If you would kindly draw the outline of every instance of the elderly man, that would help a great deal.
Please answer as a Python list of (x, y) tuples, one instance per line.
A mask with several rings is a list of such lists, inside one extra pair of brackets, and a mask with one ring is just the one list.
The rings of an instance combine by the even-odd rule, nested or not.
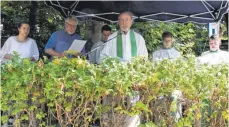
[(118, 18), (118, 22), (121, 30), (117, 31), (110, 36), (109, 36), (108, 40), (111, 39), (113, 39), (111, 41), (107, 42), (107, 43), (104, 47), (103, 52), (102, 50), (100, 60), (106, 57), (116, 57), (120, 58), (121, 61), (130, 61), (132, 57), (139, 56), (143, 56), (148, 57), (148, 54), (144, 38), (139, 34), (130, 29), (132, 25), (133, 21), (133, 14), (130, 12), (121, 12)]
[[(103, 51), (104, 45), (103, 45), (108, 39), (108, 38), (111, 34), (111, 27), (107, 25), (104, 25), (101, 30), (103, 38), (102, 41), (100, 41), (94, 44), (91, 49), (92, 52), (89, 54), (89, 59), (90, 63), (97, 64), (99, 64), (100, 56), (102, 49)], [(94, 50), (95, 48), (99, 48), (95, 50)]]
[(155, 60), (171, 59), (174, 59), (181, 56), (179, 52), (175, 49), (172, 47), (173, 41), (173, 37), (172, 33), (166, 31), (166, 33), (165, 31), (162, 35), (162, 41), (163, 47), (160, 49), (156, 51), (152, 54), (152, 59)]
[[(100, 60), (104, 59), (106, 57), (116, 57), (120, 59), (120, 61), (130, 61), (132, 57), (139, 56), (143, 56), (148, 57), (148, 54), (144, 38), (139, 34), (130, 29), (132, 25), (133, 21), (133, 14), (130, 12), (121, 12), (118, 17), (118, 21), (120, 28), (121, 29), (117, 31), (110, 36), (109, 36), (108, 40), (109, 40), (104, 47), (102, 51), (100, 56)], [(140, 116), (136, 115), (131, 117), (130, 116), (125, 119), (126, 123), (122, 126), (124, 127), (137, 127), (140, 123)], [(133, 97), (127, 97), (128, 102), (128, 105), (133, 105), (139, 100), (139, 96), (137, 95)], [(113, 102), (109, 96), (105, 98), (103, 103), (106, 105)], [(107, 115), (109, 118), (109, 113), (104, 115), (105, 116)]]
[[(49, 39), (45, 48), (45, 52), (53, 57), (55, 56), (57, 57), (61, 57), (65, 56), (64, 51), (68, 50), (75, 39), (77, 40), (81, 40), (81, 36), (75, 33), (77, 26), (78, 21), (76, 17), (74, 16), (69, 16), (69, 17), (65, 19), (65, 26), (64, 30), (57, 31), (53, 33)], [(86, 52), (84, 48), (83, 49), (81, 52), (84, 53)]]
[(220, 37), (216, 35), (212, 35), (209, 40), (210, 51), (209, 51), (202, 53), (202, 54), (198, 59), (200, 64), (210, 64), (212, 65), (224, 63), (229, 64), (229, 53), (225, 51), (220, 50), (221, 41)]

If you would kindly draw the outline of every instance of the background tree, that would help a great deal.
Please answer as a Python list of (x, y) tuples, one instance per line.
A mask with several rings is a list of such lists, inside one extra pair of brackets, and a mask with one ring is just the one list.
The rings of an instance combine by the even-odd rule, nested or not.
[(31, 28), (30, 31), (33, 38), (33, 33), (35, 32), (35, 28), (37, 15), (37, 9), (38, 5), (37, 1), (31, 1), (30, 9), (29, 16), (29, 23)]
[[(2, 19), (3, 29), (1, 32), (1, 39), (2, 45), (8, 37), (17, 34), (17, 27), (16, 27), (19, 22), (28, 22), (31, 26), (31, 31), (29, 36), (36, 40), (39, 48), (40, 54), (43, 55), (44, 53), (44, 47), (52, 32), (58, 30), (63, 29), (64, 23), (64, 17), (57, 11), (49, 6), (46, 5), (44, 1), (2, 1), (1, 4), (2, 11), (1, 14), (5, 14)], [(164, 31), (168, 31), (172, 32), (176, 40), (175, 47), (183, 54), (190, 54), (200, 55), (204, 51), (209, 50), (207, 39), (208, 35), (207, 26), (198, 24), (189, 23), (185, 24), (179, 23), (152, 22), (151, 22), (136, 22), (132, 27), (141, 33), (145, 39), (147, 44), (147, 48), (150, 54), (161, 46), (161, 35)], [(91, 21), (80, 21), (77, 31), (84, 38), (82, 39), (90, 40), (90, 38), (88, 39), (86, 31), (92, 30), (97, 27), (92, 25)], [(223, 39), (227, 40), (228, 36), (226, 30), (226, 25), (227, 21), (222, 23), (221, 27), (223, 31)], [(118, 29), (118, 24), (110, 24), (113, 31)], [(223, 41), (223, 46), (222, 46), (224, 50), (228, 50), (227, 41)], [(86, 48), (89, 51), (92, 45), (88, 43)], [(226, 20), (228, 18), (225, 16)]]
[(1, 47), (9, 36), (18, 35), (17, 28), (18, 23), (23, 22), (28, 22), (31, 26), (31, 31), (29, 37), (31, 37), (35, 39), (38, 45), (40, 53), (43, 54), (43, 50), (46, 43), (52, 32), (63, 28), (63, 18), (59, 12), (48, 6), (42, 1), (2, 1), (1, 4), (2, 11), (6, 16), (2, 19), (3, 29), (1, 32)]

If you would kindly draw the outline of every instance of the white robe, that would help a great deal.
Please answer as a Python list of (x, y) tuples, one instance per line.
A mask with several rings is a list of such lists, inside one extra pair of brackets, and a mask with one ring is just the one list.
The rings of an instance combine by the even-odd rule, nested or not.
[[(116, 32), (109, 36), (108, 40), (112, 38), (114, 38), (114, 39), (107, 42), (104, 47), (101, 53), (100, 57), (100, 61), (106, 57), (117, 57), (117, 37), (116, 37), (118, 32)], [(125, 35), (123, 34), (118, 36), (122, 36), (123, 58), (120, 58), (121, 61), (130, 61), (132, 57), (131, 52), (131, 44), (130, 35), (130, 31), (127, 31), (129, 32)], [(134, 31), (136, 41), (137, 49), (137, 56), (144, 56), (147, 58), (148, 58), (148, 54), (144, 38), (139, 34), (135, 32)], [(128, 122), (122, 126), (128, 127), (136, 127), (140, 125), (140, 116), (138, 115), (134, 115), (136, 116), (128, 116), (125, 121)], [(139, 100), (138, 95), (139, 97), (138, 93), (135, 97), (129, 97), (128, 102), (126, 103), (133, 105)]]
[(36, 43), (34, 39), (28, 38), (28, 40), (27, 41), (22, 43), (17, 41), (16, 38), (16, 36), (12, 36), (8, 38), (4, 44), (5, 45), (1, 48), (0, 52), (0, 56), (1, 62), (5, 62), (7, 60), (3, 57), (7, 54), (13, 54), (14, 51), (18, 53), (20, 58), (29, 58), (34, 57), (37, 61), (39, 58), (39, 53), (38, 48)]
[(198, 56), (198, 62), (201, 64), (209, 64), (213, 65), (220, 64), (224, 63), (229, 64), (229, 52), (224, 51), (220, 50), (216, 51), (218, 52), (212, 52), (208, 51), (203, 53), (202, 54), (199, 58)]
[(158, 51), (153, 52), (152, 57), (153, 60), (157, 60), (170, 59), (174, 59), (181, 56), (179, 52), (175, 49), (174, 48), (166, 49), (160, 48), (162, 49), (156, 50)]
[(99, 48), (95, 50), (89, 54), (89, 59), (90, 63), (97, 64), (99, 63), (101, 51), (102, 51), (104, 47), (105, 46), (101, 44), (105, 44), (101, 41), (100, 41), (96, 43), (92, 46), (91, 51), (96, 48), (98, 47)]
[[(114, 39), (106, 43), (101, 53), (100, 57), (100, 61), (106, 57), (110, 56), (111, 57), (117, 57), (117, 33), (118, 33), (116, 30), (116, 32), (109, 36), (108, 40), (114, 37)], [(130, 33), (130, 29), (126, 35), (124, 34), (118, 36), (122, 36), (123, 58), (120, 60), (125, 61), (130, 61), (132, 57), (131, 54), (131, 46)], [(137, 56), (143, 56), (148, 57), (148, 53), (145, 42), (144, 38), (139, 34), (135, 32), (134, 32), (136, 40), (137, 50)]]

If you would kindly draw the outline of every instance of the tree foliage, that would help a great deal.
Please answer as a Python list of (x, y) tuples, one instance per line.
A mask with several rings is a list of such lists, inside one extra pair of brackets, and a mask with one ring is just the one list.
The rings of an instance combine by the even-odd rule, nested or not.
[[(46, 43), (52, 32), (62, 29), (64, 23), (63, 18), (59, 12), (50, 7), (46, 5), (44, 1), (34, 1), (37, 2), (37, 12), (35, 13), (36, 19), (36, 24), (33, 32), (30, 33), (29, 37), (31, 37), (36, 40), (37, 43), (39, 48), (40, 53), (42, 54)], [(2, 36), (1, 40), (2, 44), (3, 45), (6, 39), (10, 36), (17, 35), (18, 33), (17, 27), (19, 23), (24, 22), (25, 22), (29, 23), (30, 19), (29, 20), (30, 7), (32, 6), (32, 2), (30, 1), (1, 1), (1, 9), (4, 14), (7, 14), (2, 18), (3, 30), (1, 34)]]
[[(187, 54), (191, 54), (200, 55), (203, 51), (203, 49), (207, 42), (207, 30), (205, 25), (200, 25), (191, 23), (185, 24), (179, 23), (181, 24), (175, 23), (153, 22), (145, 22), (143, 23), (135, 23), (133, 27), (134, 28), (139, 29), (145, 39), (147, 44), (147, 48), (149, 52), (150, 53), (151, 53), (161, 47), (162, 43), (162, 38), (161, 36), (164, 31), (168, 31), (172, 33), (175, 39), (175, 43), (174, 45), (183, 55)], [(207, 50), (207, 49), (208, 48), (204, 49)]]
[[(207, 32), (206, 25), (201, 25), (189, 23), (185, 24), (174, 23), (154, 22), (136, 22), (133, 26), (134, 29), (138, 29), (143, 35), (145, 39), (147, 44), (147, 48), (150, 54), (161, 46), (161, 35), (164, 31), (168, 31), (172, 32), (176, 40), (175, 47), (183, 54), (187, 54), (191, 53), (199, 55), (204, 51), (208, 50), (207, 36)], [(29, 35), (37, 41), (41, 53), (43, 53), (43, 49), (46, 43), (52, 32), (58, 30), (63, 29), (63, 18), (59, 12), (52, 8), (48, 6), (42, 1), (37, 1), (36, 23), (34, 32)], [(17, 34), (17, 23), (24, 21), (27, 22), (31, 20), (29, 20), (30, 8), (33, 3), (28, 1), (29, 2), (15, 1), (2, 1), (1, 4), (2, 10), (6, 15), (2, 20), (4, 27), (2, 34), (2, 45), (8, 37)], [(81, 25), (78, 30), (82, 37), (85, 37), (85, 30), (87, 26), (83, 22), (79, 24)], [(115, 28), (117, 25), (110, 25)]]
[[(68, 59), (66, 58), (56, 59), (51, 62), (41, 60), (35, 64), (28, 59), (20, 60), (17, 55), (13, 57), (13, 62), (2, 66), (1, 77), (1, 110), (3, 111), (2, 122), (5, 123), (8, 117), (12, 116), (16, 119), (15, 124), (21, 124), (21, 126), (47, 126), (56, 125), (56, 122), (62, 126), (66, 126), (70, 125), (75, 126), (87, 126), (91, 125), (99, 118), (103, 125), (102, 117), (106, 112), (111, 111), (112, 117), (107, 124), (113, 127), (122, 125), (127, 116), (140, 115), (143, 117), (142, 123), (147, 125), (168, 126), (170, 125), (179, 127), (188, 126), (198, 126), (200, 120), (203, 126), (209, 126), (226, 127), (228, 124), (228, 95), (227, 86), (228, 66), (224, 65), (213, 66), (209, 65), (198, 65), (194, 56), (190, 56), (186, 58), (181, 58), (173, 61), (165, 60), (156, 62), (152, 62), (141, 58), (134, 58), (131, 62), (123, 63), (116, 59), (106, 59), (101, 65), (95, 66), (80, 58)], [(176, 111), (176, 102), (171, 101), (171, 94), (174, 90), (178, 90), (182, 91), (186, 103), (186, 107), (184, 112), (184, 116), (177, 123), (171, 112)], [(139, 101), (131, 107), (125, 98), (129, 96), (135, 96), (140, 95)], [(106, 96), (111, 96), (113, 101), (110, 105), (105, 105), (99, 102)], [(166, 103), (157, 107), (155, 102), (162, 96), (166, 99)], [(155, 122), (155, 117), (159, 117), (160, 121)], [(203, 103), (206, 99), (209, 103)], [(43, 107), (47, 104), (48, 109)], [(209, 112), (205, 110), (209, 108)]]

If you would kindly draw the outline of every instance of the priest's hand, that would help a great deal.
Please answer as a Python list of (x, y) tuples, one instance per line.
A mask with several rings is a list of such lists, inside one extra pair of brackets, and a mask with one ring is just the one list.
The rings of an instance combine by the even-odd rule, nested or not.
[(32, 58), (31, 56), (30, 61), (34, 61), (33, 62), (37, 60), (33, 57)]
[(12, 55), (8, 54), (7, 53), (4, 57), (6, 59), (10, 59), (8, 60), (12, 59)]
[(58, 57), (60, 58), (65, 56), (67, 55), (63, 52), (61, 53), (59, 53)]

